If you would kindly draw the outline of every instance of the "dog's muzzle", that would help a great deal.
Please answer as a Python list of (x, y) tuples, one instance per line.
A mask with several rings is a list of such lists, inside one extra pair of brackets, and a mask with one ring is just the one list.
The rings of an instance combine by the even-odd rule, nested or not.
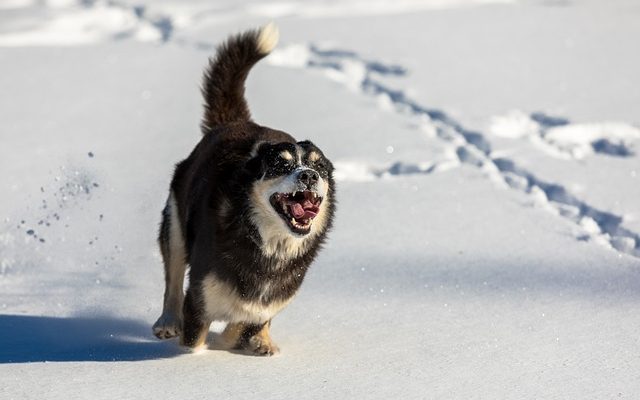
[[(323, 199), (315, 191), (305, 190), (288, 193), (274, 193), (270, 199), (271, 204), (276, 211), (284, 220), (293, 232), (300, 235), (305, 235), (309, 233), (314, 219), (320, 211), (320, 206)], [(308, 176), (303, 179), (313, 179)]]

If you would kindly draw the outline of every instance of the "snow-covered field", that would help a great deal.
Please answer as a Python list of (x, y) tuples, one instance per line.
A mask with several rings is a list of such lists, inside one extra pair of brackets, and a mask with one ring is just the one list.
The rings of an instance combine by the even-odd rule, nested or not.
[[(640, 394), (640, 58), (640, 3), (632, 0), (442, 0), (350, 1), (0, 0), (0, 218), (0, 399), (141, 398), (300, 398), (571, 399), (638, 398)], [(198, 140), (201, 102), (198, 86), (206, 59), (225, 35), (271, 21), (280, 25), (281, 43), (274, 53), (255, 68), (248, 82), (248, 97), (256, 121), (315, 141), (337, 165), (339, 207), (335, 229), (295, 301), (274, 320), (273, 335), (283, 352), (275, 358), (257, 358), (213, 349), (197, 354), (186, 353), (174, 341), (160, 342), (151, 335), (151, 325), (160, 312), (164, 277), (155, 237), (174, 162), (184, 158)]]

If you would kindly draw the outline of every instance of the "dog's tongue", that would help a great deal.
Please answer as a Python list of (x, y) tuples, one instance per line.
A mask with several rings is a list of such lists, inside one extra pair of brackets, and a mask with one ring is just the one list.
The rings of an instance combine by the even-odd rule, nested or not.
[(300, 203), (294, 203), (290, 205), (291, 214), (294, 218), (299, 219), (303, 217), (305, 213), (305, 211), (303, 207)]
[(306, 200), (301, 203), (295, 202), (291, 203), (290, 206), (291, 215), (297, 219), (305, 219), (314, 218), (317, 214), (317, 208), (310, 201)]

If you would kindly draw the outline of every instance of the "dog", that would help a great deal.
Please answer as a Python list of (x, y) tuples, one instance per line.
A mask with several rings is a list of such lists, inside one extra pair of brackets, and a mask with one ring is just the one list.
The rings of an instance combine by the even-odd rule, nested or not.
[[(272, 355), (280, 351), (268, 333), (273, 317), (291, 302), (332, 226), (336, 202), (332, 162), (310, 141), (297, 141), (288, 133), (259, 125), (252, 121), (244, 93), (246, 79), (251, 68), (273, 50), (280, 36), (275, 25), (270, 24), (230, 37), (218, 47), (215, 57), (210, 59), (203, 78), (204, 116), (201, 124), (202, 138), (188, 157), (176, 165), (161, 223), (158, 239), (165, 269), (165, 288), (162, 314), (153, 326), (153, 333), (162, 340), (180, 335), (180, 343), (190, 348), (199, 348), (205, 344), (210, 325), (214, 320), (228, 323), (218, 339), (224, 348), (237, 349), (256, 355)], [(189, 268), (188, 286), (185, 296), (183, 286), (187, 264)]]

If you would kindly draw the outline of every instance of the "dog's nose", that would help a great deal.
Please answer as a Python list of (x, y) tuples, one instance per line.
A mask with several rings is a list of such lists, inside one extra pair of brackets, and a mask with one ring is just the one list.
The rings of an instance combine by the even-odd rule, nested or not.
[(319, 175), (316, 171), (310, 170), (304, 170), (299, 173), (298, 178), (299, 181), (304, 184), (308, 187), (310, 188), (311, 187), (317, 183), (319, 179)]

